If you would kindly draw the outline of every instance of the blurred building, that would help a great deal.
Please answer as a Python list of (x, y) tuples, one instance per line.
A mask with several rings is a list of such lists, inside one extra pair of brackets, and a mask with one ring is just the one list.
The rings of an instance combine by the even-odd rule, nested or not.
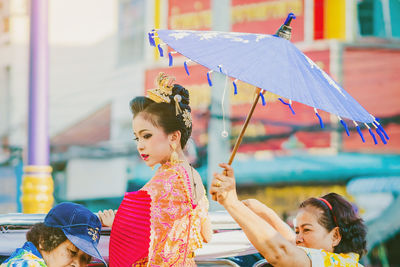
[[(131, 119), (128, 103), (131, 98), (143, 93), (143, 71), (147, 57), (152, 56), (152, 52), (145, 44), (145, 29), (150, 27), (146, 20), (151, 16), (146, 13), (152, 4), (145, 1), (121, 1), (113, 0), (65, 1), (51, 0), (49, 4), (50, 83), (49, 116), (52, 162), (61, 162), (63, 174), (70, 159), (85, 157), (93, 158), (97, 155), (92, 148), (101, 145), (112, 151), (114, 146), (121, 147), (128, 143), (132, 146)], [(30, 0), (5, 0), (0, 2), (0, 139), (3, 145), (0, 151), (1, 157), (7, 158), (7, 151), (9, 147), (27, 148), (27, 134), (29, 39), (29, 16)], [(95, 197), (107, 195), (107, 187), (94, 188), (98, 193)], [(74, 194), (75, 199), (86, 198), (87, 192), (83, 190), (79, 196), (79, 187)], [(75, 153), (74, 147), (80, 147), (87, 154)], [(55, 165), (55, 177), (59, 178), (58, 165)], [(118, 192), (119, 197), (126, 189), (125, 185)], [(61, 184), (68, 178), (64, 175)], [(120, 180), (127, 182), (124, 175)], [(57, 199), (65, 199), (63, 195)]]
[[(2, 145), (8, 142), (6, 139), (9, 135), (10, 127), (10, 105), (9, 101), (10, 97), (10, 76), (10, 60), (11, 62), (10, 53), (10, 10), (8, 1), (0, 1), (0, 68), (0, 132), (0, 139)], [(0, 163), (3, 159), (4, 155), (0, 155)]]
[[(138, 45), (144, 40), (138, 38), (144, 33), (144, 4), (135, 6), (139, 11), (128, 16), (124, 13), (126, 9), (117, 1), (49, 1), (49, 32), (50, 54), (50, 136), (57, 140), (53, 144), (86, 144), (72, 140), (58, 141), (56, 137), (63, 134), (75, 125), (108, 105), (118, 105), (118, 102), (141, 92), (142, 80), (142, 71), (145, 57), (144, 44)], [(26, 141), (26, 125), (28, 70), (27, 71), (29, 36), (29, 1), (22, 0), (9, 1), (10, 10), (9, 67), (11, 99), (10, 111), (12, 132), (9, 136), (11, 144), (24, 146)], [(89, 144), (112, 139), (111, 135), (116, 135), (109, 126), (107, 135), (102, 138), (96, 139)], [(118, 117), (118, 109), (115, 109), (111, 116)], [(106, 118), (106, 123), (110, 123), (110, 118)]]

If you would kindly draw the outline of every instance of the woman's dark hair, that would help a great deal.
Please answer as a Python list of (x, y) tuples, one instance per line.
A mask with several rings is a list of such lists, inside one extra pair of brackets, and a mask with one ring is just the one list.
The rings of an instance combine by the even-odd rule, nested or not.
[(183, 87), (177, 84), (173, 84), (172, 93), (169, 97), (170, 99), (170, 103), (157, 103), (146, 97), (136, 97), (130, 101), (130, 108), (135, 118), (139, 113), (143, 113), (146, 119), (150, 120), (155, 126), (163, 128), (165, 133), (169, 134), (177, 130), (181, 132), (181, 147), (184, 148), (192, 132), (192, 126), (190, 122), (190, 127), (186, 126), (182, 113), (176, 114), (176, 110), (175, 95), (181, 95), (181, 100), (178, 104), (182, 111), (186, 110), (191, 113), (191, 109), (189, 105), (189, 92)]
[(62, 243), (68, 239), (60, 228), (51, 227), (47, 226), (43, 223), (37, 223), (27, 232), (26, 237), (27, 241), (32, 242), (36, 248), (49, 252), (58, 247)]
[(300, 208), (304, 208), (308, 206), (313, 206), (323, 211), (323, 212), (319, 219), (319, 223), (330, 232), (334, 228), (338, 225), (341, 236), (341, 241), (334, 249), (334, 253), (348, 253), (353, 252), (357, 253), (362, 257), (366, 252), (366, 227), (363, 221), (355, 211), (351, 203), (350, 203), (341, 196), (335, 193), (330, 193), (322, 197), (324, 199), (332, 206), (332, 211), (324, 201), (317, 198), (309, 198), (300, 204)]

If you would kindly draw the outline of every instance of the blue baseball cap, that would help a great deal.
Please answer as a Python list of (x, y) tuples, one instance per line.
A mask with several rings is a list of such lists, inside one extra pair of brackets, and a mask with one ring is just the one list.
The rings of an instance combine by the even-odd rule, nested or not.
[(74, 244), (78, 248), (87, 254), (102, 261), (107, 266), (106, 262), (98, 251), (97, 246), (99, 242), (101, 229), (101, 223), (98, 217), (88, 209), (82, 205), (69, 202), (65, 202), (57, 205), (51, 209), (44, 219), (44, 223), (46, 226), (60, 228), (64, 233), (70, 242)]

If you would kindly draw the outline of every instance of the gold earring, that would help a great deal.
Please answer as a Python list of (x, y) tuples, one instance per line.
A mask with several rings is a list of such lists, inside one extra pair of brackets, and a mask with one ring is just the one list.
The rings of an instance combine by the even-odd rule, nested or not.
[(173, 151), (172, 152), (170, 158), (170, 163), (173, 165), (177, 164), (178, 162), (179, 164), (179, 159), (178, 155), (176, 151), (176, 145), (177, 144), (173, 143), (171, 145)]

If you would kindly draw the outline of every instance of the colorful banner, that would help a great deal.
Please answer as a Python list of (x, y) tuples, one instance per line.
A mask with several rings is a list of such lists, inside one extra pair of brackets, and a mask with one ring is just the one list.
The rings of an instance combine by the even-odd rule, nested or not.
[(232, 6), (231, 10), (232, 14), (231, 20), (232, 22), (232, 31), (237, 32), (264, 33), (262, 34), (274, 34), (284, 22), (288, 14), (292, 12), (296, 15), (296, 19), (292, 21), (291, 25), (292, 29), (292, 42), (304, 41), (304, 0), (286, 0), (282, 1), (274, 0), (232, 0)]
[[(387, 145), (375, 145), (368, 131), (362, 124), (361, 126), (366, 143), (362, 143), (361, 139), (357, 132), (353, 131), (349, 137), (343, 133), (343, 149), (347, 151), (371, 151), (389, 153), (400, 153), (400, 127), (399, 123), (400, 109), (400, 92), (399, 88), (400, 80), (400, 64), (400, 51), (397, 49), (371, 49), (365, 48), (349, 47), (345, 49), (343, 56), (343, 79), (344, 88), (367, 110), (372, 114), (383, 120), (384, 127), (390, 138)], [(379, 143), (381, 143), (380, 138), (377, 136)]]
[(178, 29), (195, 30), (210, 30), (212, 21), (211, 20), (211, 0), (188, 0), (184, 1), (178, 0), (168, 0), (168, 28), (178, 30)]
[(324, 37), (324, 5), (325, 1), (323, 0), (314, 0), (314, 39), (316, 40), (323, 39)]
[[(283, 1), (273, 0), (232, 0), (231, 11), (231, 15), (232, 31), (239, 32), (259, 33), (268, 34), (274, 34), (284, 21), (289, 13), (292, 12), (298, 17), (291, 23), (293, 35), (291, 40), (295, 42), (304, 40), (304, 0), (287, 0)], [(169, 0), (168, 19), (168, 29), (211, 30), (212, 15), (210, 0), (183, 1), (175, 0)]]
[(346, 0), (324, 0), (324, 38), (329, 39), (338, 39), (345, 40), (346, 36)]

